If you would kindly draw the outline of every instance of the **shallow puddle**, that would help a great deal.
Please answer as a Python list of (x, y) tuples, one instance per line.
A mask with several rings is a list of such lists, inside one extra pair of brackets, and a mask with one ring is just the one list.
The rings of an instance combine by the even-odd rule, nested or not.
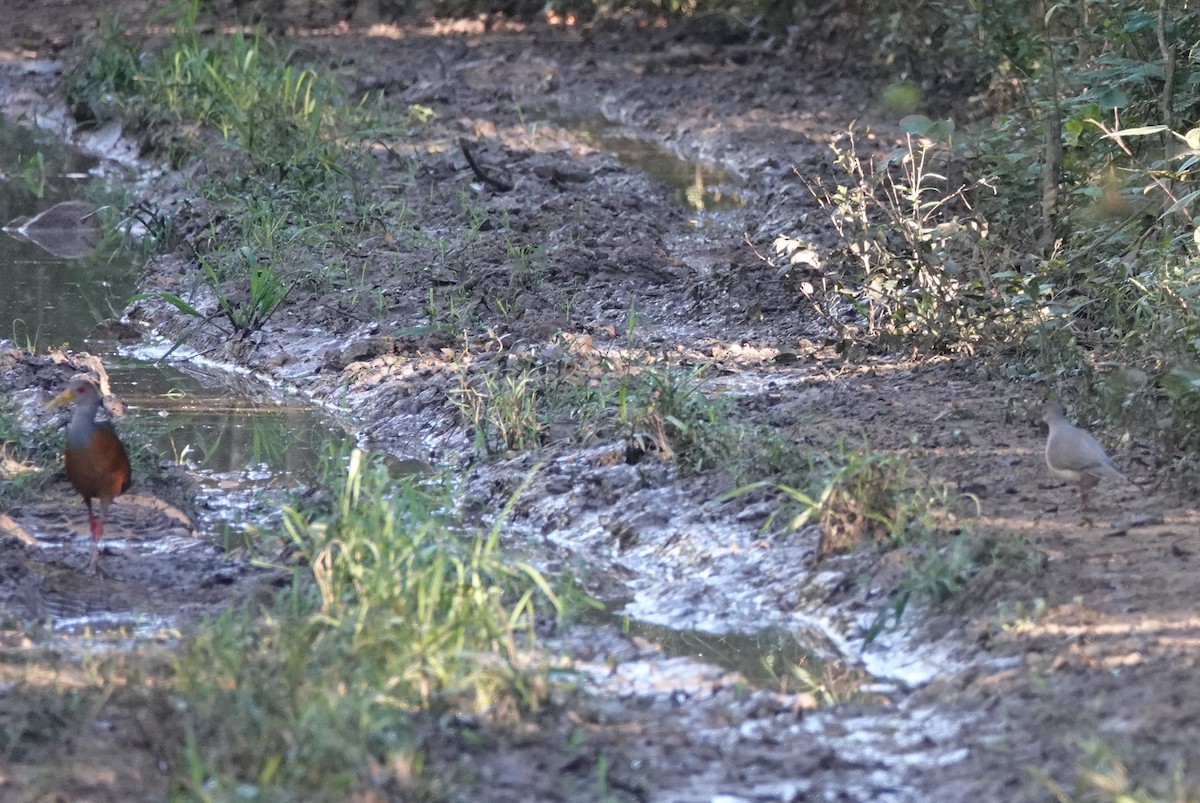
[(10, 223), (37, 215), (64, 200), (83, 200), (103, 192), (103, 184), (95, 176), (99, 160), (67, 148), (41, 132), (32, 131), (0, 120), (0, 222), (6, 229), (0, 236), (0, 282), (5, 290), (0, 293), (0, 337), (11, 337), (18, 345), (41, 348), (69, 343), (78, 347), (101, 321), (120, 317), (126, 301), (135, 292), (139, 261), (135, 248), (120, 237), (108, 236), (86, 249), (73, 242), (56, 254), (19, 235)]
[(213, 476), (240, 473), (248, 483), (277, 482), (293, 486), (314, 478), (323, 449), (335, 447), (347, 438), (344, 432), (328, 423), (309, 406), (266, 398), (253, 388), (237, 389), (231, 387), (231, 374), (176, 364), (150, 362), (127, 358), (111, 358), (106, 362), (113, 387), (134, 417), (133, 426), (144, 433), (162, 456)]
[(678, 204), (700, 212), (716, 212), (733, 210), (745, 206), (745, 200), (736, 189), (734, 180), (728, 173), (712, 165), (680, 159), (668, 150), (645, 140), (623, 134), (602, 115), (562, 117), (554, 121), (597, 148), (613, 153), (624, 165), (642, 172), (671, 188)]
[(107, 363), (112, 386), (126, 406), (125, 426), (138, 430), (163, 459), (185, 465), (196, 484), (195, 493), (201, 528), (226, 549), (241, 545), (257, 533), (276, 526), (292, 491), (316, 481), (323, 455), (343, 451), (351, 436), (322, 418), (313, 407), (265, 395), (263, 388), (232, 373), (200, 363), (164, 363), (126, 357), (110, 357)]
[(822, 666), (817, 657), (805, 649), (790, 632), (781, 628), (768, 628), (752, 633), (737, 633), (715, 634), (692, 630), (681, 630), (617, 617), (618, 626), (628, 636), (645, 640), (658, 646), (666, 656), (690, 658), (741, 674), (753, 687), (778, 689), (789, 684), (794, 691), (796, 678), (794, 668), (801, 667), (805, 672), (820, 675)]
[(169, 362), (158, 360), (162, 353), (143, 349), (124, 354), (118, 341), (96, 336), (98, 324), (110, 319), (120, 319), (129, 298), (136, 292), (142, 258), (139, 247), (117, 232), (108, 231), (87, 249), (79, 242), (61, 243), (73, 233), (55, 228), (47, 237), (30, 239), (19, 229), (33, 217), (65, 201), (78, 202), (109, 193), (100, 160), (67, 147), (49, 135), (0, 120), (0, 225), (6, 226), (0, 237), (0, 338), (11, 337), (17, 345), (37, 352), (56, 346), (88, 351), (100, 357), (108, 372), (112, 391), (125, 407), (120, 429), (138, 434), (162, 458), (186, 465), (198, 480), (201, 494), (213, 500), (203, 506), (221, 520), (245, 520), (262, 501), (258, 496), (263, 489), (292, 488), (314, 479), (323, 449), (336, 447), (347, 437), (306, 405), (279, 402), (262, 386), (198, 360)]
[[(178, 637), (178, 625), (171, 617), (161, 616), (147, 612), (102, 612), (81, 616), (68, 616), (53, 620), (53, 632), (61, 637), (68, 636), (94, 640), (92, 646), (106, 646), (110, 649), (130, 649), (138, 640), (170, 638)], [(74, 642), (63, 639), (59, 646), (75, 646)], [(48, 644), (43, 641), (43, 646), (53, 645), (53, 640)]]

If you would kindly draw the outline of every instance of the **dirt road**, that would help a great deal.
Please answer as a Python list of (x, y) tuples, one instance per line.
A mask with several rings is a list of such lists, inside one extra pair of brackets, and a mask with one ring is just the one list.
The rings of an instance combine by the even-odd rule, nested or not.
[[(485, 510), (501, 504), (535, 460), (549, 464), (515, 512), (511, 537), (548, 567), (571, 565), (595, 594), (625, 600), (635, 618), (687, 631), (749, 633), (765, 625), (818, 636), (890, 681), (840, 704), (816, 709), (813, 697), (757, 689), (706, 663), (684, 662), (672, 681), (669, 657), (610, 628), (582, 629), (559, 645), (587, 667), (649, 666), (649, 678), (597, 671), (597, 696), (585, 707), (595, 751), (582, 760), (564, 758), (560, 739), (579, 722), (548, 712), (529, 733), (491, 735), (472, 750), (453, 739), (429, 747), (436, 766), (474, 768), (464, 800), (589, 799), (599, 758), (607, 762), (608, 793), (622, 799), (701, 800), (1048, 800), (1055, 782), (1071, 793), (1087, 767), (1118, 778), (1118, 760), (1129, 767), (1130, 781), (1163, 794), (1200, 785), (1200, 697), (1193, 692), (1200, 637), (1194, 557), (1200, 549), (1197, 509), (1168, 491), (1110, 487), (1094, 527), (1080, 527), (1071, 490), (1051, 480), (1041, 462), (1042, 426), (1033, 410), (1038, 388), (996, 379), (975, 360), (878, 356), (847, 361), (833, 352), (791, 273), (762, 260), (778, 237), (796, 238), (828, 255), (838, 240), (803, 179), (829, 175), (829, 146), (853, 124), (887, 133), (895, 128), (872, 83), (847, 68), (752, 37), (716, 44), (671, 36), (672, 28), (617, 26), (586, 29), (479, 22), (354, 26), (316, 18), (325, 28), (291, 30), (302, 50), (341, 65), (355, 90), (382, 92), (388, 103), (432, 111), (429, 120), (383, 141), (380, 181), (418, 166), (420, 191), (403, 195), (404, 214), (428, 232), (463, 224), (462, 196), (490, 215), (507, 214), (516, 242), (488, 232), (453, 254), (375, 237), (350, 258), (368, 293), (332, 302), (324, 288), (298, 293), (253, 341), (195, 343), (288, 389), (338, 406), (365, 442), (407, 457), (436, 460), (470, 451), (467, 432), (444, 400), (451, 380), (442, 351), (455, 341), (388, 336), (429, 322), (429, 295), (491, 318), (509, 340), (542, 349), (566, 332), (576, 358), (617, 349), (635, 309), (638, 343), (681, 364), (709, 364), (708, 394), (726, 394), (746, 419), (775, 422), (798, 449), (833, 449), (841, 437), (907, 456), (934, 480), (979, 502), (959, 523), (1020, 560), (1000, 562), (971, 578), (965, 593), (930, 613), (910, 609), (903, 626), (861, 653), (864, 628), (903, 579), (904, 556), (854, 555), (814, 562), (814, 533), (764, 540), (756, 517), (738, 519), (706, 503), (722, 490), (703, 478), (680, 480), (665, 464), (627, 465), (560, 443), (473, 470), (467, 492)], [(50, 9), (30, 0), (0, 46), (15, 61), (61, 57), (99, 4), (66, 0)], [(142, 797), (161, 786), (121, 774), (87, 787), (90, 799)], [(183, 326), (168, 306), (139, 301), (132, 313), (169, 335)], [(1135, 443), (1114, 456), (1131, 477), (1153, 481), (1154, 467)], [(183, 282), (190, 265), (160, 258), (147, 267), (146, 284)], [(502, 193), (469, 170), (459, 142), (512, 189)], [(86, 772), (88, 752), (114, 748), (90, 732), (72, 754)], [(890, 148), (889, 136), (862, 134), (864, 148)], [(537, 284), (522, 284), (520, 270), (536, 271)], [(58, 81), (52, 72), (37, 79), (48, 90)], [(119, 749), (146, 752), (131, 738)]]

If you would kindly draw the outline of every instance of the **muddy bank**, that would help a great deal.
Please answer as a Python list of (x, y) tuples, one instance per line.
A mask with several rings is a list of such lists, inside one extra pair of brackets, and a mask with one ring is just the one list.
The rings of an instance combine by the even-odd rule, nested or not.
[[(876, 357), (849, 364), (828, 348), (791, 275), (764, 263), (756, 253), (783, 234), (829, 249), (834, 235), (799, 176), (827, 171), (827, 144), (856, 119), (876, 114), (870, 85), (813, 68), (798, 57), (744, 46), (697, 51), (681, 61), (651, 58), (653, 36), (630, 31), (590, 36), (542, 27), (485, 33), (477, 24), (330, 30), (304, 37), (304, 47), (346, 65), (357, 88), (382, 91), (390, 104), (427, 106), (437, 113), (418, 133), (387, 139), (377, 158), (378, 183), (405, 200), (406, 215), (353, 247), (347, 272), (322, 288), (300, 287), (258, 333), (233, 339), (161, 301), (139, 300), (126, 314), (145, 334), (244, 369), (278, 392), (318, 402), (370, 447), (464, 471), (464, 506), (489, 522), (536, 465), (542, 464), (503, 532), (506, 545), (551, 570), (568, 567), (584, 586), (640, 620), (709, 633), (753, 633), (767, 625), (788, 630), (816, 650), (865, 666), (887, 681), (829, 708), (813, 709), (811, 693), (745, 688), (744, 679), (711, 663), (667, 657), (608, 626), (550, 642), (592, 676), (595, 697), (530, 733), (485, 733), (477, 749), (432, 743), (429, 755), (443, 766), (473, 766), (476, 800), (578, 797), (601, 754), (565, 759), (558, 750), (572, 727), (584, 728), (611, 764), (612, 791), (630, 799), (695, 800), (726, 794), (748, 799), (1046, 799), (1030, 767), (1070, 787), (1088, 760), (1085, 740), (1098, 736), (1150, 781), (1194, 768), (1197, 703), (1187, 694), (1198, 651), (1189, 560), (1200, 546), (1195, 507), (1163, 491), (1112, 488), (1094, 528), (1079, 528), (1070, 489), (1049, 480), (1041, 464), (1042, 429), (1031, 409), (1037, 389), (991, 379), (977, 363)], [(578, 361), (631, 352), (709, 368), (702, 392), (729, 398), (738, 417), (771, 425), (796, 450), (826, 453), (846, 439), (907, 457), (952, 497), (971, 495), (952, 523), (1017, 556), (977, 572), (963, 594), (930, 614), (910, 608), (904, 624), (861, 653), (866, 630), (906, 577), (914, 555), (901, 551), (816, 558), (818, 533), (811, 527), (787, 536), (760, 530), (770, 506), (710, 504), (728, 487), (712, 475), (688, 478), (654, 454), (632, 463), (623, 436), (579, 448), (569, 427), (535, 452), (477, 461), (468, 427), (448, 398), (465, 360), (554, 361), (566, 352)], [(725, 171), (743, 205), (715, 213), (680, 204), (675, 191), (602, 148), (578, 119), (598, 109), (614, 132), (664, 146), (662, 157), (700, 158)], [(160, 174), (144, 189), (192, 240), (223, 223), (174, 176)], [(184, 253), (155, 257), (142, 280), (147, 289), (168, 288), (208, 315), (218, 302)], [(481, 163), (508, 176), (514, 189), (500, 193), (476, 180), (457, 143), (464, 137)], [(1135, 444), (1116, 455), (1135, 477), (1152, 480), (1154, 464)], [(447, 234), (471, 226), (474, 216), (512, 223), (461, 241)], [(58, 76), (41, 66), (17, 75), (37, 78), (50, 98)], [(448, 251), (417, 231), (445, 235)]]
[[(120, 499), (107, 520), (99, 574), (85, 573), (90, 537), (85, 506), (60, 467), (7, 484), (0, 530), (7, 555), (3, 602), (8, 616), (30, 623), (55, 622), (55, 629), (68, 631), (134, 629), (144, 634), (174, 629), (220, 609), (233, 599), (253, 598), (260, 583), (269, 594), (269, 587), (287, 579), (281, 572), (269, 572), (231, 556), (200, 535), (195, 486), (180, 465), (135, 452), (136, 482)], [(45, 406), (73, 377), (86, 376), (107, 391), (111, 386), (100, 360), (57, 353), (35, 358), (0, 340), (0, 393), (11, 402), (25, 436), (18, 445), (30, 453), (61, 450), (65, 414), (46, 410)]]

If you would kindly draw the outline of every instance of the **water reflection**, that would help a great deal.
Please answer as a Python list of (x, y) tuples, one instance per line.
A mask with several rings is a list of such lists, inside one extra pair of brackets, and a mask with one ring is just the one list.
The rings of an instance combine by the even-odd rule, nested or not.
[(108, 370), (114, 389), (128, 407), (131, 424), (140, 429), (163, 456), (204, 472), (220, 475), (240, 474), (241, 481), (293, 485), (315, 478), (322, 451), (347, 439), (346, 434), (324, 422), (311, 408), (296, 404), (283, 404), (263, 398), (250, 389), (231, 389), (229, 374), (212, 374), (175, 365), (128, 360), (109, 361)]
[(582, 116), (563, 119), (559, 123), (599, 149), (613, 153), (626, 166), (640, 171), (673, 189), (677, 204), (699, 211), (727, 211), (744, 206), (745, 201), (732, 187), (732, 179), (726, 172), (714, 166), (680, 159), (665, 149), (644, 140), (615, 133), (611, 123), (603, 116)]
[(343, 440), (344, 434), (326, 424), (308, 407), (278, 403), (263, 397), (260, 388), (236, 388), (237, 379), (222, 371), (207, 372), (200, 366), (169, 365), (115, 356), (116, 342), (94, 338), (98, 323), (122, 316), (126, 300), (136, 292), (139, 259), (120, 237), (103, 233), (83, 196), (105, 191), (102, 182), (91, 182), (99, 162), (40, 132), (0, 121), (0, 224), (11, 222), (15, 230), (0, 236), (0, 336), (10, 336), (20, 345), (40, 350), (64, 344), (98, 353), (107, 365), (113, 389), (129, 408), (122, 426), (141, 432), (162, 457), (183, 463), (201, 473), (203, 481), (223, 489), (297, 485), (315, 476), (322, 450)]
[(96, 253), (103, 236), (98, 209), (89, 203), (81, 201), (64, 201), (54, 205), (31, 218), (21, 217), (9, 222), (4, 229), (10, 235), (33, 243), (54, 256), (65, 260), (82, 259)]
[(767, 628), (756, 632), (716, 634), (693, 630), (683, 630), (629, 619), (616, 613), (625, 605), (619, 601), (608, 604), (605, 609), (584, 613), (579, 619), (586, 623), (615, 623), (630, 637), (642, 639), (658, 646), (666, 656), (692, 658), (741, 674), (750, 685), (761, 688), (779, 688), (796, 666), (806, 666), (818, 672), (823, 664), (819, 656), (800, 643), (790, 631), (782, 628)]
[[(84, 258), (75, 258), (85, 251), (80, 247), (65, 249), (65, 256), (56, 256), (30, 240), (0, 234), (0, 282), (5, 290), (0, 293), (0, 335), (13, 338), (19, 345), (43, 347), (67, 343), (79, 346), (101, 320), (120, 316), (125, 302), (135, 290), (139, 261), (123, 238), (110, 235), (96, 239)], [(59, 203), (104, 189), (90, 181), (98, 160), (69, 149), (44, 133), (0, 121), (0, 224), (23, 218), (32, 218)]]

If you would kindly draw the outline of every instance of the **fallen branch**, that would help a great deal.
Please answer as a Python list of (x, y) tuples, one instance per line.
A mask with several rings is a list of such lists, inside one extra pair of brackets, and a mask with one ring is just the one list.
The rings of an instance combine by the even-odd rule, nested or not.
[(507, 192), (513, 189), (514, 185), (510, 182), (500, 179), (494, 177), (487, 172), (477, 163), (469, 149), (466, 140), (460, 137), (459, 142), (460, 148), (474, 174), (482, 181), (499, 192)]

